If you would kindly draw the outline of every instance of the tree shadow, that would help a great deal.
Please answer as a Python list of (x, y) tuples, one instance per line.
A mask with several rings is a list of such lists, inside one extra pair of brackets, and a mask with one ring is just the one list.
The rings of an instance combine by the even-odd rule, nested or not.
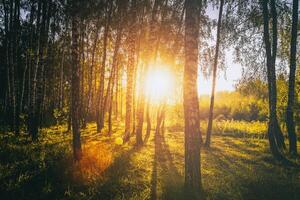
[(231, 147), (237, 151), (245, 155), (255, 155), (257, 159), (253, 160), (240, 158), (243, 160), (248, 163), (257, 164), (258, 159), (259, 160), (259, 164), (264, 165), (273, 164), (271, 165), (278, 166), (287, 167), (298, 168), (300, 167), (298, 163), (293, 160), (291, 160), (287, 158), (286, 162), (279, 162), (274, 159), (268, 151), (266, 146), (264, 149), (258, 149), (259, 145), (251, 143), (251, 140), (249, 143), (249, 139), (243, 140), (242, 139), (242, 144), (238, 144), (231, 139), (225, 138), (222, 140), (226, 143), (225, 144)]
[(102, 176), (106, 178), (101, 179), (101, 178), (96, 181), (98, 181), (95, 185), (95, 191), (96, 189), (95, 198), (98, 199), (115, 199), (124, 195), (124, 194), (129, 195), (131, 191), (136, 191), (138, 186), (134, 185), (126, 185), (121, 181), (129, 175), (131, 169), (134, 169), (134, 164), (132, 161), (132, 156), (140, 151), (142, 147), (133, 146), (130, 149), (123, 152), (115, 158), (113, 162), (104, 172), (104, 176)]
[(184, 199), (183, 178), (178, 171), (175, 164), (174, 165), (174, 160), (170, 151), (168, 145), (165, 140), (165, 135), (161, 133), (156, 132), (154, 136), (154, 146), (155, 144), (154, 152), (154, 158), (152, 171), (151, 178), (151, 192), (150, 199), (154, 200), (159, 199)]
[(222, 185), (218, 188), (210, 189), (206, 189), (213, 191), (210, 195), (222, 199), (232, 199), (236, 198), (245, 199), (299, 199), (299, 194), (295, 191), (299, 191), (299, 185), (294, 183), (300, 171), (294, 168), (287, 168), (274, 160), (271, 155), (264, 151), (262, 152), (260, 148), (256, 149), (258, 147), (251, 148), (245, 143), (248, 141), (238, 144), (231, 140), (223, 139), (223, 145), (213, 147), (209, 149), (204, 149), (203, 153), (205, 157), (204, 162), (204, 168), (206, 171), (204, 177), (208, 180), (212, 180), (213, 177), (217, 177), (227, 183), (226, 185)]

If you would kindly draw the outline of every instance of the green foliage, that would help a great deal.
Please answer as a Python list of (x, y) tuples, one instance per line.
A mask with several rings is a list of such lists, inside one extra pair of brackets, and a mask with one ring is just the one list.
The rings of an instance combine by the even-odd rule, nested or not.
[[(256, 120), (265, 121), (267, 118), (266, 102), (264, 100), (258, 99), (253, 96), (244, 96), (238, 92), (218, 92), (215, 97), (214, 116), (215, 119), (225, 119), (232, 120), (230, 119), (239, 120), (251, 121)], [(204, 120), (208, 118), (209, 106), (210, 99), (207, 95), (203, 97), (200, 97), (200, 119)]]
[[(262, 121), (267, 120), (268, 112), (268, 96), (267, 83), (264, 82), (258, 79), (248, 80), (240, 81), (237, 85), (237, 91), (241, 94), (243, 99), (239, 99), (242, 101), (250, 101), (252, 98), (254, 106), (256, 106), (258, 110), (258, 114), (256, 120)], [(287, 75), (283, 74), (279, 74), (277, 81), (277, 111), (279, 122), (283, 125), (285, 124), (286, 108), (287, 104), (288, 86), (288, 82)], [(300, 92), (298, 83), (295, 90), (295, 104), (294, 108), (296, 125), (300, 123), (299, 119), (300, 101), (299, 96)], [(299, 80), (300, 76), (299, 70), (296, 79)]]
[(1, 198), (6, 199), (35, 199), (40, 197), (55, 198), (56, 194), (61, 188), (66, 187), (62, 181), (68, 168), (68, 163), (71, 157), (68, 145), (57, 140), (58, 144), (50, 143), (46, 140), (40, 141), (34, 144), (30, 142), (30, 138), (24, 135), (17, 138), (11, 133), (1, 134), (0, 165), (1, 174), (0, 177), (1, 182), (0, 187)]
[(53, 110), (53, 117), (55, 118), (56, 122), (57, 125), (66, 123), (67, 122), (68, 112), (69, 112), (68, 107), (63, 107), (62, 109), (56, 108)]

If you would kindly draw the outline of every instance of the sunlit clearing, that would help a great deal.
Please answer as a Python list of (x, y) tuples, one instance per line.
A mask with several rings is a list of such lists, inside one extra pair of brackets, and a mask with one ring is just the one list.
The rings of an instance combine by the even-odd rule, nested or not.
[(146, 92), (148, 96), (149, 96), (152, 103), (156, 103), (164, 101), (166, 101), (169, 96), (171, 95), (174, 88), (173, 76), (172, 76), (171, 72), (165, 69), (161, 69), (157, 68), (152, 70), (151, 70), (147, 73), (146, 80)]

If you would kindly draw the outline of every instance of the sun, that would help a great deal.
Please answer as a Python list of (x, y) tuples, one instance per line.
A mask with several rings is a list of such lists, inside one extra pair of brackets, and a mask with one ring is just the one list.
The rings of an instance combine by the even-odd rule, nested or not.
[(171, 94), (172, 93), (174, 86), (172, 73), (168, 70), (163, 68), (157, 67), (156, 68), (149, 70), (146, 76), (146, 93), (152, 102), (159, 102), (166, 101)]

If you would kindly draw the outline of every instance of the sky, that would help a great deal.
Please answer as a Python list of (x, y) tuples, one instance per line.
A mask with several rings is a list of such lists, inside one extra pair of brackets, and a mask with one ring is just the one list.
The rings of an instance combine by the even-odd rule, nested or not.
[[(242, 74), (242, 67), (239, 63), (235, 63), (234, 60), (234, 54), (233, 49), (229, 48), (225, 50), (225, 61), (226, 67), (227, 67), (225, 71), (219, 71), (216, 86), (216, 92), (223, 91), (232, 91), (235, 89), (234, 86), (237, 81), (241, 78)], [(212, 82), (211, 78), (207, 79), (206, 80), (202, 74), (200, 74), (198, 80), (198, 90), (199, 94), (210, 94), (211, 92), (211, 86)], [(218, 17), (218, 12), (219, 12), (218, 8), (213, 8), (209, 6), (206, 11), (206, 14), (208, 14), (210, 18), (215, 19), (219, 18)], [(215, 30), (213, 31), (214, 37), (216, 37), (216, 32)], [(215, 42), (212, 43), (215, 44)]]
[[(223, 91), (232, 91), (235, 89), (235, 85), (242, 75), (242, 66), (239, 64), (234, 62), (233, 50), (229, 49), (228, 49), (225, 54), (226, 69), (223, 71), (219, 71), (218, 74), (216, 86), (216, 92)], [(211, 87), (212, 81), (210, 76), (209, 79), (208, 79), (203, 76), (203, 74), (200, 74), (198, 80), (198, 90), (199, 94), (210, 94), (211, 92)]]

